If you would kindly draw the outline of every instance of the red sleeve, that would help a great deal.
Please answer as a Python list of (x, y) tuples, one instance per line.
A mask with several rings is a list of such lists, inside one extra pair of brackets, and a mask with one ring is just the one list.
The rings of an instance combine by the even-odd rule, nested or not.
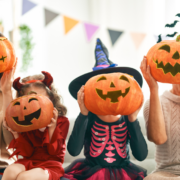
[(15, 150), (11, 156), (9, 158), (13, 157), (15, 154), (16, 156), (20, 155), (24, 157), (30, 157), (32, 154), (34, 150), (34, 149), (26, 133), (25, 132), (23, 133), (19, 133), (19, 137), (17, 139), (13, 139), (10, 144), (8, 148), (9, 149), (14, 148), (12, 149), (16, 149)]
[(47, 144), (47, 147), (49, 154), (54, 155), (60, 154), (59, 153), (63, 150), (61, 149), (65, 149), (65, 142), (67, 135), (69, 127), (69, 121), (66, 117), (60, 116), (62, 117), (58, 117), (57, 124), (57, 125), (52, 136), (51, 141), (51, 142)]

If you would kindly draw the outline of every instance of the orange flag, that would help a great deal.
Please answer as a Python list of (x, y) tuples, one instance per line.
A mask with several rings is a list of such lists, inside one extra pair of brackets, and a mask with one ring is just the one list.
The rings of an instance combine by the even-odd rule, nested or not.
[(133, 33), (132, 31), (131, 36), (134, 42), (134, 46), (135, 44), (136, 49), (138, 49), (144, 39), (146, 35), (147, 34), (141, 33)]
[(80, 22), (76, 20), (68, 17), (67, 16), (63, 16), (64, 20), (65, 34), (66, 34), (75, 26)]

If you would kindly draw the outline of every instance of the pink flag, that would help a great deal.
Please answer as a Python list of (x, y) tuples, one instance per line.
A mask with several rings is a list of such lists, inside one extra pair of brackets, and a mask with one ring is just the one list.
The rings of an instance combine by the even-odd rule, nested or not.
[(84, 26), (85, 28), (88, 41), (90, 41), (95, 32), (98, 30), (99, 26), (90, 24), (88, 23), (84, 23)]

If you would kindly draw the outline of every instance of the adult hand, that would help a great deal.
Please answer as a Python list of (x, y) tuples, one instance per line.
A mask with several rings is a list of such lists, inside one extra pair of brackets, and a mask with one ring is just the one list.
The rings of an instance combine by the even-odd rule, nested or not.
[(77, 95), (77, 99), (79, 106), (81, 114), (86, 115), (88, 115), (88, 111), (89, 112), (84, 103), (84, 86), (82, 86), (78, 92)]
[(141, 63), (140, 68), (144, 78), (146, 81), (150, 89), (150, 91), (155, 90), (157, 91), (158, 89), (158, 84), (156, 80), (152, 77), (150, 70), (150, 67), (151, 66), (147, 65), (147, 59), (145, 55)]
[(129, 115), (128, 114), (128, 119), (130, 122), (134, 122), (137, 118), (139, 112), (142, 107), (142, 106), (144, 102), (144, 95), (143, 98), (141, 106), (136, 110), (136, 111)]

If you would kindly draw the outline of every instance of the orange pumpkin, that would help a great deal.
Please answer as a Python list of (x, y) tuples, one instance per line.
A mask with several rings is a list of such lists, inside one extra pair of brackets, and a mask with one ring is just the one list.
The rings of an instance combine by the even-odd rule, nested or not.
[(156, 44), (148, 51), (147, 56), (147, 64), (150, 66), (152, 75), (157, 81), (165, 83), (178, 84), (180, 83), (180, 39), (179, 41), (180, 37), (179, 35), (176, 40), (167, 40), (161, 41), (161, 42)]
[(50, 99), (45, 96), (36, 94), (32, 94), (24, 96), (23, 96), (16, 99), (12, 101), (9, 105), (6, 110), (6, 120), (9, 127), (13, 130), (18, 132), (22, 132), (29, 131), (42, 128), (47, 126), (51, 121), (52, 116), (53, 118), (53, 111), (54, 107)]
[(0, 37), (0, 73), (4, 72), (8, 70), (12, 69), (13, 65), (14, 67), (15, 60), (16, 58), (14, 49), (11, 43), (9, 42), (11, 41), (6, 40), (8, 39), (4, 37)]
[(108, 74), (102, 74), (95, 76), (94, 76), (87, 81), (84, 88), (84, 95), (85, 93), (84, 99), (85, 105), (88, 110), (97, 115), (117, 115), (119, 114), (124, 115), (128, 115), (134, 112), (141, 106), (143, 99), (143, 94), (141, 89), (139, 85), (134, 78), (127, 74), (121, 73), (110, 73)]

